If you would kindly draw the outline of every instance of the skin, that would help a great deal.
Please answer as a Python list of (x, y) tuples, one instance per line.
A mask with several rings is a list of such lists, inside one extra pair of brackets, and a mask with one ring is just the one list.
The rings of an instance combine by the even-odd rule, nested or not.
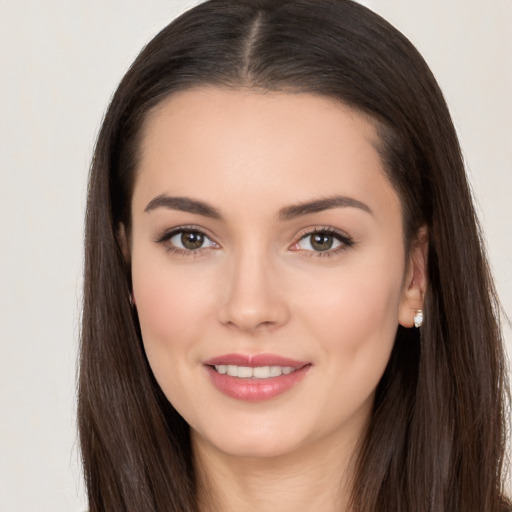
[[(405, 258), (400, 200), (385, 174), (375, 146), (377, 137), (370, 120), (333, 100), (313, 95), (205, 88), (177, 93), (160, 104), (147, 118), (143, 132), (140, 161), (132, 202), (132, 223), (129, 240), (122, 234), (127, 258), (131, 260), (134, 300), (138, 312), (144, 345), (152, 369), (165, 395), (190, 425), (201, 488), (201, 505), (204, 510), (241, 511), (346, 510), (353, 458), (370, 416), (375, 390), (388, 362), (398, 324), (411, 328), (415, 310), (421, 308), (425, 286), (425, 241), (414, 244)], [(212, 385), (203, 361), (227, 353), (257, 354), (270, 353), (310, 363), (312, 368), (298, 385), (271, 400), (250, 402), (229, 398)], [(286, 207), (335, 196), (345, 196), (366, 205), (336, 207), (281, 220), (278, 213)], [(161, 206), (148, 209), (150, 202), (162, 194), (202, 201), (216, 209), (221, 219)], [(164, 234), (182, 226), (203, 232), (208, 237), (201, 249), (175, 251), (182, 235), (162, 240)], [(342, 234), (329, 251), (315, 251), (308, 233), (330, 228)]]

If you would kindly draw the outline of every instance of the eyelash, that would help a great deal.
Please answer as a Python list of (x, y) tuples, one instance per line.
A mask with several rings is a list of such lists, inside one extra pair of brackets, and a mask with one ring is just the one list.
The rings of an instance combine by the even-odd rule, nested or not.
[[(341, 245), (333, 250), (329, 249), (324, 251), (316, 251), (312, 250), (296, 249), (297, 253), (298, 251), (309, 253), (307, 257), (329, 257), (334, 256), (354, 246), (355, 243), (352, 237), (331, 227), (324, 227), (310, 230), (300, 236), (297, 241), (291, 246), (296, 246), (302, 241), (316, 234), (321, 234), (331, 236), (337, 240)], [(203, 229), (193, 226), (180, 226), (166, 232), (160, 237), (155, 240), (158, 243), (164, 245), (167, 252), (181, 256), (192, 257), (198, 257), (209, 247), (201, 247), (197, 249), (182, 249), (171, 244), (167, 243), (175, 236), (181, 233), (188, 232), (199, 234), (203, 236), (214, 244), (218, 246)]]
[(180, 248), (168, 243), (173, 237), (181, 233), (188, 232), (202, 235), (203, 236), (217, 245), (204, 230), (195, 226), (180, 226), (165, 232), (162, 236), (157, 239), (156, 243), (163, 244), (167, 252), (181, 256), (192, 257), (199, 257), (206, 248), (199, 248), (194, 250), (190, 249), (189, 250)]
[(327, 227), (317, 228), (308, 231), (302, 235), (294, 245), (296, 245), (302, 241), (316, 234), (321, 234), (331, 236), (340, 242), (340, 246), (334, 249), (330, 249), (323, 251), (303, 251), (309, 253), (307, 257), (330, 257), (335, 256), (342, 252), (347, 250), (355, 245), (354, 239), (348, 235), (331, 227), (325, 226)]

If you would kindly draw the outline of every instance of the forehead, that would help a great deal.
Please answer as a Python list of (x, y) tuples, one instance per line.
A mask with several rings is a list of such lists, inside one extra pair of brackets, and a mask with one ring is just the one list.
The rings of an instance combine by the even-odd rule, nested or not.
[(150, 199), (158, 194), (187, 195), (194, 194), (214, 204), (249, 204), (251, 197), (264, 197), (268, 207), (319, 198), (337, 193), (356, 196), (370, 196), (372, 203), (397, 203), (398, 199), (386, 176), (376, 147), (378, 139), (373, 123), (365, 116), (330, 98), (305, 93), (263, 92), (251, 90), (230, 90), (211, 87), (184, 91), (172, 95), (161, 103), (148, 115), (142, 132), (140, 157), (134, 195)]

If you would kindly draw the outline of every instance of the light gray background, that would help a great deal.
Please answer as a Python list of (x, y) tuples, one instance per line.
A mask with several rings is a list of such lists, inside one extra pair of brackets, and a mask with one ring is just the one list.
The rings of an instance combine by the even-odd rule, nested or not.
[[(197, 2), (186, 0), (38, 0), (0, 0), (0, 229), (1, 236), (0, 269), (0, 512), (69, 512), (85, 510), (75, 430), (75, 372), (81, 280), (83, 215), (87, 172), (93, 144), (104, 111), (118, 81), (145, 42), (176, 15)], [(512, 0), (368, 0), (364, 2), (397, 26), (414, 42), (430, 64), (445, 93), (459, 133), (487, 239), (491, 263), (506, 312), (512, 313), (512, 278), (510, 269), (512, 249), (512, 165)], [(512, 340), (510, 328), (505, 329), (510, 352)]]

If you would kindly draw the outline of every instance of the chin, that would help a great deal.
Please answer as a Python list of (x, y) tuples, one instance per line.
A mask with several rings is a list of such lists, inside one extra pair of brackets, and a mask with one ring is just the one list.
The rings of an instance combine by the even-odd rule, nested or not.
[(257, 442), (257, 440), (251, 439), (249, 440), (240, 440), (234, 443), (230, 442), (223, 443), (218, 445), (217, 449), (228, 456), (249, 459), (267, 459), (281, 457), (289, 455), (297, 450), (298, 446), (288, 443), (280, 442), (278, 441), (270, 443), (266, 442)]
[(294, 436), (290, 436), (286, 429), (281, 428), (270, 432), (264, 429), (245, 431), (227, 429), (223, 429), (223, 435), (219, 436), (218, 431), (209, 436), (209, 433), (200, 433), (192, 429), (192, 442), (197, 446), (202, 446), (207, 445), (224, 454), (232, 457), (247, 458), (272, 458), (286, 455), (300, 449), (300, 447), (306, 444), (304, 439), (298, 439)]

